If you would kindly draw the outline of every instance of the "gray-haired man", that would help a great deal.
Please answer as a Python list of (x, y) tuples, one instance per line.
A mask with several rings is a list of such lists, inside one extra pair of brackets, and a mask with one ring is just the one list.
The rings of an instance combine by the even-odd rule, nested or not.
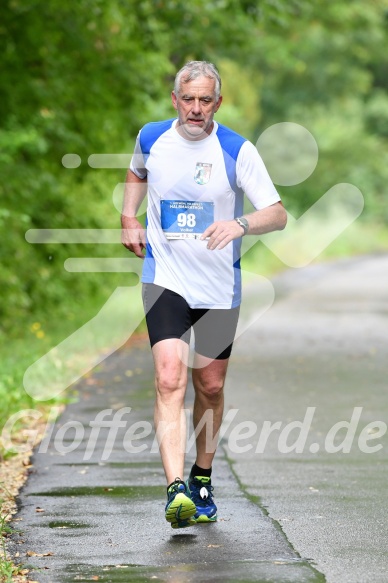
[[(220, 77), (215, 65), (202, 61), (193, 61), (186, 64), (177, 74), (171, 101), (178, 114), (178, 118), (146, 124), (139, 133), (133, 158), (128, 172), (122, 216), (123, 244), (144, 261), (142, 280), (145, 311), (155, 367), (156, 402), (154, 418), (167, 485), (166, 519), (176, 529), (200, 522), (214, 522), (218, 516), (212, 493), (211, 470), (216, 447), (214, 438), (207, 444), (205, 426), (196, 436), (197, 457), (186, 484), (183, 480), (186, 436), (185, 418), (182, 414), (187, 383), (190, 333), (192, 327), (195, 335), (195, 350), (192, 373), (195, 396), (193, 420), (195, 429), (205, 414), (212, 418), (212, 437), (217, 436), (222, 420), (224, 399), (223, 388), (237, 323), (241, 298), (240, 259), (241, 237), (247, 234), (257, 235), (285, 228), (286, 212), (258, 153), (253, 144), (213, 119), (222, 102)], [(147, 226), (146, 233), (135, 216), (148, 190)], [(256, 210), (249, 214), (243, 215), (244, 192)]]

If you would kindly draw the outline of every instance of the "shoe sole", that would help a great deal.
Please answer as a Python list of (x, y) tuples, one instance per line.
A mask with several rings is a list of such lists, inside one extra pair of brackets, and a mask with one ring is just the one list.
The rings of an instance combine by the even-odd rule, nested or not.
[(195, 522), (198, 523), (205, 523), (216, 522), (217, 520), (217, 515), (211, 516), (213, 517), (207, 517), (209, 516), (205, 515), (202, 514), (195, 518)]
[[(179, 525), (180, 523), (184, 523), (190, 519), (192, 519), (195, 514), (197, 510), (195, 505), (191, 499), (183, 493), (178, 493), (165, 512), (165, 516), (166, 520), (170, 523)], [(181, 528), (185, 526), (173, 526), (173, 528)], [(191, 523), (195, 524), (195, 520)], [(191, 526), (191, 524), (187, 524), (187, 526)]]
[(194, 519), (190, 518), (188, 519), (183, 521), (173, 522), (171, 523), (171, 527), (175, 529), (185, 528), (188, 527), (196, 525), (196, 521)]

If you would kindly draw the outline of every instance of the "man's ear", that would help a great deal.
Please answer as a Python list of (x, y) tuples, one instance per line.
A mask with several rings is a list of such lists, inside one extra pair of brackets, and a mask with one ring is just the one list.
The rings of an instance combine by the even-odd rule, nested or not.
[(174, 92), (175, 91), (172, 91), (171, 96), (173, 106), (177, 111), (177, 97)]
[(215, 108), (215, 112), (217, 112), (221, 105), (223, 98), (221, 95), (216, 103)]

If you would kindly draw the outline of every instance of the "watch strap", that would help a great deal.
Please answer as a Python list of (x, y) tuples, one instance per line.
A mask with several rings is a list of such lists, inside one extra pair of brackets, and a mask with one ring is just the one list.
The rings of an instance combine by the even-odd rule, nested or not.
[(236, 220), (236, 222), (242, 227), (244, 231), (243, 236), (247, 234), (249, 227), (249, 225), (247, 219), (243, 217), (238, 217), (234, 219)]

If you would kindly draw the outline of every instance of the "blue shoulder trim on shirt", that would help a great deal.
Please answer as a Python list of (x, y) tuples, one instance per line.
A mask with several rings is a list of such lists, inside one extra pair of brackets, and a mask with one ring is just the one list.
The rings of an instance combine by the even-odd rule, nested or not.
[(238, 155), (242, 146), (247, 140), (232, 130), (221, 124), (218, 123), (217, 134), (223, 153), (228, 180), (235, 193), (238, 189), (236, 182), (236, 163)]
[(173, 118), (168, 120), (156, 122), (151, 122), (147, 124), (141, 129), (140, 136), (140, 144), (142, 153), (146, 156), (149, 155), (151, 149), (154, 144), (159, 137), (165, 132), (170, 129), (175, 118)]

